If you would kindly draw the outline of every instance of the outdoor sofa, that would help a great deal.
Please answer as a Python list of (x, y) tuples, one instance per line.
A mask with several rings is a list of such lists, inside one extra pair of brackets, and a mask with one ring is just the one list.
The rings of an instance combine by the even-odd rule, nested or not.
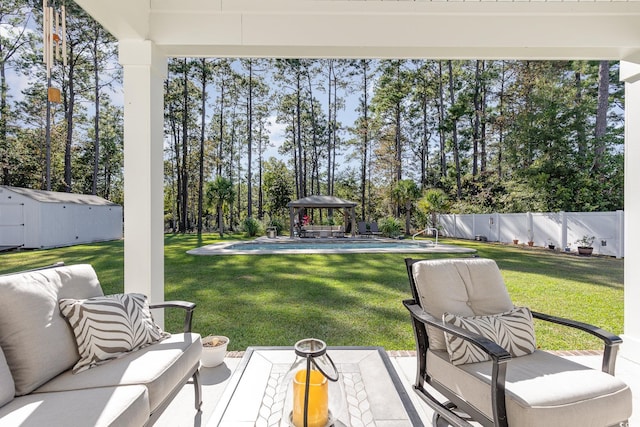
[(344, 237), (344, 226), (332, 225), (306, 225), (301, 228), (300, 233), (300, 237), (322, 238), (335, 237)]
[[(0, 276), (0, 426), (140, 426), (153, 424), (186, 382), (193, 377), (196, 409), (200, 411), (201, 395), (199, 376), (199, 362), (202, 349), (200, 336), (191, 332), (191, 318), (195, 303), (169, 302), (149, 306), (142, 294), (122, 294), (105, 297), (93, 267), (86, 265), (59, 266)], [(185, 310), (184, 332), (170, 335), (161, 330), (153, 321), (149, 308), (179, 307)], [(129, 344), (134, 350), (126, 351)]]

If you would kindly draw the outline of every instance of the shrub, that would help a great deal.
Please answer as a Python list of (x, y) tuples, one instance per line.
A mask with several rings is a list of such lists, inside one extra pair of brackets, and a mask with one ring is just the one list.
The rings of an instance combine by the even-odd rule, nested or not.
[(387, 217), (380, 220), (379, 229), (384, 236), (394, 238), (402, 235), (402, 222), (400, 219), (392, 217)]
[(248, 217), (244, 220), (243, 225), (243, 227), (245, 232), (247, 236), (252, 237), (256, 236), (260, 230), (261, 226), (259, 222), (260, 221), (258, 221), (252, 217)]
[(268, 227), (275, 227), (277, 230), (277, 235), (280, 235), (283, 229), (284, 231), (285, 227), (283, 220), (279, 218), (273, 218), (265, 225)]

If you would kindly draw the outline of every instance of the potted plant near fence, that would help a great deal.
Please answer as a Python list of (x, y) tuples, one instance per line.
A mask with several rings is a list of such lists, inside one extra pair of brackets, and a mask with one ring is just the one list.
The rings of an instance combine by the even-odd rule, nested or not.
[(534, 246), (534, 239), (532, 230), (528, 230), (528, 239), (527, 243), (530, 247)]
[(595, 239), (595, 236), (584, 235), (581, 239), (577, 240), (576, 243), (578, 246), (578, 251), (579, 255), (589, 256), (593, 253), (593, 248), (592, 244)]

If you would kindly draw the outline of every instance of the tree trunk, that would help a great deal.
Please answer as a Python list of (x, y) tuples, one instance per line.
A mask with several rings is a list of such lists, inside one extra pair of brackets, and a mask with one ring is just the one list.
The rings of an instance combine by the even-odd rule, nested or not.
[(199, 172), (198, 191), (197, 224), (197, 233), (201, 235), (203, 226), (202, 222), (203, 210), (203, 198), (204, 176), (204, 149), (206, 118), (206, 95), (207, 77), (206, 58), (201, 58), (201, 69), (202, 73), (201, 78), (201, 124), (200, 135), (199, 158)]
[[(426, 92), (426, 87), (423, 86), (423, 92), (421, 102), (421, 111), (422, 115), (421, 119), (422, 131), (422, 137), (420, 153), (420, 188), (423, 192), (428, 184), (428, 175), (427, 171), (429, 163), (429, 141), (428, 118), (429, 120), (428, 103), (429, 99)], [(423, 78), (423, 84), (426, 86), (427, 82), (426, 69)]]
[[(487, 138), (486, 137), (486, 127), (487, 93), (486, 80), (483, 77), (481, 87), (482, 98), (481, 107), (481, 136), (480, 134), (481, 142), (481, 150), (480, 171), (485, 173), (487, 160), (486, 145)], [(486, 68), (486, 63), (483, 59), (482, 64), (482, 71), (484, 72)]]
[(222, 176), (223, 158), (224, 123), (224, 110), (225, 88), (225, 81), (223, 76), (220, 83), (220, 101), (219, 124), (219, 137), (218, 152), (217, 171), (217, 176)]
[(369, 60), (363, 59), (361, 61), (363, 72), (362, 86), (363, 94), (362, 103), (361, 107), (363, 111), (362, 148), (361, 179), (361, 183), (360, 190), (361, 194), (362, 220), (366, 220), (368, 218), (366, 204), (367, 196), (366, 198), (368, 162), (369, 138), (368, 107), (368, 70)]
[(501, 63), (501, 71), (500, 88), (499, 97), (498, 136), (498, 144), (497, 151), (498, 149), (497, 160), (497, 168), (498, 180), (502, 182), (503, 174), (502, 163), (504, 139), (504, 125), (505, 117), (504, 112), (505, 82), (506, 76), (505, 63), (504, 59)]
[(187, 59), (183, 58), (183, 94), (182, 129), (182, 171), (181, 212), (182, 216), (180, 222), (180, 226), (179, 231), (185, 234), (188, 228), (188, 171), (187, 167), (188, 145), (188, 72)]
[(312, 145), (313, 153), (311, 177), (311, 192), (314, 193), (314, 181), (316, 184), (315, 193), (320, 194), (319, 164), (319, 157), (317, 137), (317, 127), (312, 84), (311, 73), (308, 66), (306, 70), (307, 79), (309, 95), (310, 115), (312, 135)]
[[(181, 197), (180, 195), (182, 190), (181, 179), (182, 174), (180, 166), (181, 164), (180, 160), (179, 137), (176, 120), (174, 105), (171, 101), (168, 106), (168, 118), (170, 129), (170, 133), (173, 144), (172, 148), (174, 156), (174, 162), (172, 166), (174, 167), (176, 180), (175, 187), (175, 214), (172, 219), (172, 230), (174, 233), (178, 230), (181, 216)], [(165, 93), (169, 93), (169, 81), (165, 80)]]
[[(576, 113), (575, 122), (576, 120), (575, 126), (577, 138), (578, 160), (580, 163), (580, 167), (584, 166), (587, 153), (587, 146), (586, 125), (582, 107), (583, 99), (583, 93), (581, 73), (578, 70), (575, 74), (575, 84), (576, 96), (575, 102), (576, 104), (575, 109)], [(598, 122), (596, 116), (596, 128)]]
[(94, 103), (94, 153), (93, 166), (92, 189), (92, 194), (97, 195), (97, 187), (99, 166), (100, 146), (100, 127), (99, 123), (100, 119), (100, 70), (98, 58), (99, 52), (98, 46), (99, 36), (99, 27), (96, 21), (94, 24), (93, 44), (92, 49), (94, 73)]
[(218, 205), (217, 208), (218, 221), (219, 235), (221, 238), (224, 237), (224, 222), (222, 205)]
[(296, 71), (297, 82), (296, 89), (296, 133), (298, 156), (298, 172), (300, 179), (300, 197), (303, 198), (307, 196), (307, 187), (305, 165), (303, 159), (303, 153), (301, 131), (301, 77), (299, 68)]
[(65, 192), (71, 192), (72, 184), (72, 166), (71, 151), (73, 139), (74, 114), (75, 102), (75, 80), (74, 76), (75, 70), (73, 57), (73, 46), (70, 49), (70, 55), (71, 61), (69, 61), (68, 73), (68, 98), (65, 97), (66, 105), (65, 114), (66, 123), (67, 127), (66, 132), (64, 163), (64, 172)]
[(595, 134), (595, 144), (593, 170), (598, 171), (602, 166), (602, 160), (606, 147), (606, 143), (604, 140), (607, 128), (607, 120), (609, 89), (610, 80), (609, 79), (609, 61), (601, 61), (599, 65), (598, 92), (598, 103), (596, 119)]
[(258, 161), (258, 217), (261, 221), (264, 217), (263, 192), (263, 150), (262, 145), (263, 139), (262, 135), (263, 125), (261, 119), (259, 123), (258, 134), (258, 152), (259, 156)]
[[(462, 197), (461, 173), (460, 166), (459, 148), (457, 130), (457, 117), (454, 116), (451, 121), (452, 129), (452, 140), (456, 173), (456, 193), (459, 201)], [(455, 101), (455, 94), (452, 61), (448, 60), (449, 82), (449, 87), (451, 108), (453, 108)]]
[(442, 178), (446, 177), (447, 172), (446, 153), (446, 140), (444, 130), (445, 111), (444, 104), (444, 89), (442, 67), (442, 61), (438, 61), (438, 91), (439, 95), (438, 122), (440, 149), (440, 175)]
[[(401, 101), (398, 101), (395, 106), (395, 147), (396, 177), (396, 182), (400, 182), (402, 179), (402, 156), (403, 154), (401, 120)], [(396, 67), (396, 83), (400, 85), (401, 77), (400, 61), (398, 61)], [(397, 216), (399, 216), (399, 211), (400, 207), (398, 205)]]
[(473, 149), (472, 172), (472, 176), (475, 178), (478, 174), (479, 150), (480, 131), (481, 111), (480, 90), (481, 80), (480, 65), (481, 61), (476, 60), (474, 92), (473, 101), (474, 108), (473, 121)]
[(327, 93), (328, 93), (327, 116), (328, 128), (329, 126), (327, 137), (327, 194), (332, 196), (332, 160), (333, 162), (332, 153), (332, 139), (334, 135), (333, 131), (335, 124), (333, 120), (332, 97), (332, 75), (334, 72), (333, 65), (334, 67), (334, 59), (328, 59), (328, 88)]
[(253, 74), (252, 59), (248, 59), (249, 69), (249, 83), (247, 121), (247, 139), (248, 147), (247, 182), (247, 215), (250, 219), (252, 216), (252, 158), (252, 147), (253, 143), (252, 139), (253, 129), (253, 124), (252, 120), (253, 116), (252, 106)]
[(5, 60), (0, 61), (0, 164), (2, 176), (2, 185), (10, 185), (9, 156), (9, 145), (7, 137), (7, 119), (9, 108), (8, 110), (7, 96), (8, 90), (5, 71)]

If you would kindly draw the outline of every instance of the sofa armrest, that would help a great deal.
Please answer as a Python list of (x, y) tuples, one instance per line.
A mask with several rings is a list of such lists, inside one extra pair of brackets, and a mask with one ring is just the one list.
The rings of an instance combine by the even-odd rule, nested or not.
[(165, 302), (154, 304), (150, 304), (149, 309), (172, 308), (180, 308), (185, 310), (184, 330), (185, 334), (191, 332), (192, 326), (192, 320), (193, 312), (196, 306), (196, 304), (192, 302), (182, 301), (165, 301)]
[(618, 336), (593, 325), (564, 318), (553, 316), (546, 314), (532, 311), (533, 317), (541, 320), (566, 326), (586, 332), (600, 339), (604, 342), (604, 350), (602, 367), (602, 371), (614, 375), (615, 371), (616, 356), (618, 347), (622, 342), (622, 339)]

